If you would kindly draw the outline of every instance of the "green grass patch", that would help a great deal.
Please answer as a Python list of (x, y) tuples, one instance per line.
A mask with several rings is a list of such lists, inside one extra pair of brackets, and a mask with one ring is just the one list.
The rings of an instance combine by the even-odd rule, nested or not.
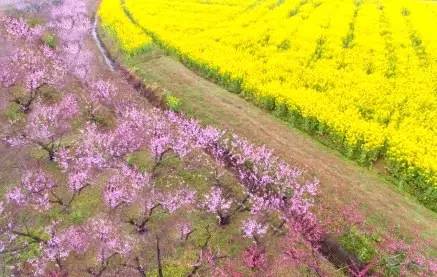
[(21, 251), (16, 252), (14, 255), (8, 254), (4, 255), (5, 264), (9, 265), (16, 264), (21, 262), (25, 262), (29, 260), (40, 256), (41, 254), (41, 250), (38, 243), (34, 243), (31, 239), (24, 237), (18, 237), (15, 242), (19, 245), (23, 245), (28, 244), (28, 246)]
[(129, 165), (132, 166), (136, 167), (138, 169), (142, 172), (149, 172), (153, 168), (154, 162), (153, 158), (147, 150), (141, 150), (132, 153), (128, 155), (126, 159)]
[(114, 128), (117, 126), (116, 117), (112, 111), (105, 107), (102, 106), (92, 113), (91, 118), (92, 122), (96, 123), (100, 128), (107, 130)]
[(61, 100), (63, 95), (58, 91), (54, 88), (50, 86), (45, 85), (38, 89), (39, 96), (40, 95), (43, 102), (49, 105), (54, 104), (60, 101)]
[(16, 122), (21, 121), (25, 119), (25, 114), (24, 114), (20, 105), (14, 102), (11, 102), (6, 108), (4, 112), (5, 117), (11, 122), (15, 123)]
[(48, 33), (42, 36), (41, 40), (43, 44), (53, 49), (56, 48), (58, 41), (57, 43), (57, 39), (54, 34)]
[(65, 210), (58, 205), (54, 208), (50, 210), (49, 216), (51, 220), (60, 220), (65, 228), (72, 225), (78, 225), (86, 222), (90, 218), (94, 215), (98, 213), (102, 210), (102, 201), (101, 190), (99, 186), (91, 186), (84, 189), (73, 201), (69, 210)]
[(360, 231), (355, 228), (351, 228), (349, 231), (342, 235), (339, 239), (339, 243), (349, 252), (356, 256), (360, 262), (365, 263), (369, 263), (377, 254), (376, 246), (377, 238), (364, 233)]
[(45, 23), (45, 21), (42, 17), (34, 15), (33, 15), (26, 19), (28, 25), (31, 27), (36, 27), (41, 25)]
[(49, 153), (41, 147), (39, 146), (34, 146), (29, 150), (29, 154), (32, 159), (40, 161), (45, 161), (49, 159)]
[(98, 213), (102, 208), (101, 189), (97, 186), (91, 186), (91, 187), (84, 189), (78, 197), (74, 200), (72, 204), (71, 211), (65, 219), (65, 222), (69, 222), (72, 224), (80, 224), (84, 223), (87, 219), (91, 218), (93, 215)]
[[(170, 263), (172, 264), (164, 264), (162, 269), (164, 277), (165, 276), (179, 277), (183, 277), (187, 276), (191, 272), (192, 268), (186, 265), (182, 265), (174, 263)], [(148, 272), (147, 271), (147, 276), (159, 276), (158, 273), (158, 269), (154, 269)]]

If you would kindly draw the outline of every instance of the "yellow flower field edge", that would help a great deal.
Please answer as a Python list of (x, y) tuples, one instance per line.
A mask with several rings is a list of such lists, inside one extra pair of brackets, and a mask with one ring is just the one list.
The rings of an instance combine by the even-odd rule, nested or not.
[[(272, 111), (276, 115), (291, 123), (297, 127), (317, 136), (326, 142), (338, 149), (346, 156), (357, 161), (362, 164), (371, 164), (379, 158), (385, 159), (388, 163), (388, 168), (398, 185), (404, 190), (415, 196), (421, 202), (430, 209), (437, 211), (437, 196), (436, 157), (432, 155), (436, 151), (437, 143), (435, 134), (420, 126), (408, 125), (408, 132), (401, 132), (389, 124), (387, 128), (383, 128), (374, 122), (363, 121), (355, 114), (349, 110), (340, 112), (324, 105), (320, 100), (320, 93), (304, 88), (298, 88), (299, 93), (290, 94), (284, 93), (273, 94), (255, 86), (240, 74), (234, 73), (230, 70), (224, 70), (222, 65), (215, 64), (213, 59), (209, 61), (197, 53), (178, 45), (171, 38), (167, 39), (163, 31), (157, 32), (141, 21), (141, 13), (145, 8), (138, 8), (139, 1), (119, 1), (122, 9), (117, 11), (122, 13), (146, 35), (169, 54), (178, 57), (181, 62), (231, 91), (239, 94), (258, 105)], [(349, 29), (343, 41), (343, 47), (348, 48), (351, 38), (355, 36)], [(419, 39), (416, 31), (410, 37), (412, 41)], [(391, 65), (389, 63), (385, 78), (389, 78)], [(431, 145), (424, 145), (416, 135), (420, 134), (423, 141)], [(299, 4), (309, 1), (293, 1)], [(432, 98), (430, 103), (435, 103), (436, 98)], [(322, 42), (317, 41), (317, 45)]]
[(98, 13), (100, 20), (100, 25), (109, 33), (115, 38), (121, 51), (122, 51), (126, 54), (131, 55), (137, 54), (148, 49), (152, 42), (151, 38), (144, 33), (140, 28), (131, 22), (122, 9), (121, 2), (118, 0), (102, 0), (100, 6)]

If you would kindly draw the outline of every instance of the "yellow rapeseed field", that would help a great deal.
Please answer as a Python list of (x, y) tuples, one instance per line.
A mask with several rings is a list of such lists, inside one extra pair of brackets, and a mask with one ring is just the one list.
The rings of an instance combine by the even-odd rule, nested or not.
[(406, 0), (181, 0), (103, 0), (100, 14), (104, 26), (110, 26), (126, 49), (141, 48), (141, 44), (149, 44), (149, 34), (156, 43), (181, 56), (186, 62), (226, 85), (234, 88), (257, 103), (282, 115), (307, 130), (327, 136), (348, 155), (363, 162), (371, 162), (382, 156), (389, 161), (391, 171), (401, 183), (410, 183), (409, 189), (423, 201), (437, 208), (437, 66), (437, 4), (432, 1)]
[(120, 0), (102, 0), (98, 14), (101, 20), (101, 25), (114, 36), (117, 40), (121, 49), (128, 54), (134, 54), (147, 47), (151, 42), (151, 38), (142, 32), (142, 30), (137, 26), (131, 23), (128, 17), (124, 14)]

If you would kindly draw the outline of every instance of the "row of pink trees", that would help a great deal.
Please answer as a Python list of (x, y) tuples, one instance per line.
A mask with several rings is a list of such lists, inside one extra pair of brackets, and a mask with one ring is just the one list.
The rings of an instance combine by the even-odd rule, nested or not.
[[(134, 265), (139, 273), (143, 267), (139, 262), (141, 258), (134, 251), (135, 240), (147, 231), (147, 224), (156, 208), (172, 215), (180, 209), (200, 209), (213, 214), (218, 218), (217, 224), (227, 225), (238, 200), (224, 193), (218, 181), (205, 196), (200, 196), (190, 187), (181, 187), (172, 191), (161, 190), (153, 185), (160, 167), (167, 156), (171, 155), (183, 160), (196, 156), (214, 165), (216, 171), (231, 170), (245, 186), (247, 198), (253, 206), (251, 219), (243, 223), (242, 234), (252, 239), (265, 234), (268, 229), (267, 224), (257, 222), (267, 210), (285, 211), (292, 202), (299, 215), (310, 214), (311, 198), (305, 192), (315, 193), (315, 186), (310, 192), (303, 184), (300, 194), (292, 197), (300, 172), (276, 160), (267, 149), (254, 147), (244, 140), (213, 128), (200, 126), (196, 121), (187, 119), (175, 113), (141, 109), (135, 102), (121, 101), (115, 86), (110, 82), (91, 78), (91, 57), (84, 45), (90, 26), (84, 1), (64, 1), (63, 5), (54, 7), (49, 24), (32, 28), (26, 25), (25, 21), (8, 18), (4, 18), (7, 34), (17, 41), (24, 40), (23, 46), (33, 51), (18, 50), (7, 65), (8, 69), (2, 75), (3, 86), (24, 86), (30, 97), (22, 106), (27, 119), (24, 126), (13, 126), (4, 141), (15, 147), (25, 144), (36, 145), (47, 151), (48, 158), (56, 163), (66, 178), (55, 178), (40, 166), (26, 166), (20, 185), (12, 188), (6, 195), (4, 215), (8, 221), (4, 230), (2, 251), (13, 251), (22, 236), (32, 239), (24, 244), (38, 244), (42, 252), (41, 256), (32, 262), (42, 275), (48, 270), (63, 272), (65, 260), (73, 253), (79, 255), (89, 251), (94, 252), (100, 264), (86, 267), (87, 273), (99, 275), (107, 269), (109, 260), (116, 256), (125, 257), (124, 265)], [(56, 221), (42, 234), (34, 234), (13, 215), (30, 210), (43, 213), (54, 208), (60, 208), (66, 213), (70, 213), (75, 199), (90, 186), (97, 186), (97, 180), (104, 174), (109, 174), (102, 190), (102, 198), (110, 215), (130, 205), (140, 205), (142, 211), (137, 218), (115, 219), (102, 214), (80, 225), (63, 228)], [(148, 173), (144, 173), (126, 162), (126, 155), (142, 149), (148, 149), (153, 158), (154, 164)], [(100, 128), (93, 120), (93, 113), (103, 105), (114, 110), (116, 125), (109, 130)], [(43, 31), (57, 33), (58, 46), (53, 50), (39, 42)], [(54, 88), (60, 95), (54, 103), (45, 101), (40, 92), (43, 86)], [(78, 81), (88, 95), (61, 93), (68, 88), (68, 82)], [(177, 227), (182, 237), (185, 241), (193, 230), (190, 223), (184, 223)], [(133, 226), (138, 234), (122, 236), (121, 226), (123, 221)], [(72, 126), (73, 120), (85, 117), (85, 127), (76, 131)], [(63, 143), (61, 139), (72, 135), (76, 136), (74, 143)], [(279, 177), (277, 169), (281, 169), (290, 176)], [(87, 106), (91, 112), (81, 111), (81, 106)], [(97, 231), (107, 229), (104, 236)], [(75, 238), (74, 243), (68, 238)]]

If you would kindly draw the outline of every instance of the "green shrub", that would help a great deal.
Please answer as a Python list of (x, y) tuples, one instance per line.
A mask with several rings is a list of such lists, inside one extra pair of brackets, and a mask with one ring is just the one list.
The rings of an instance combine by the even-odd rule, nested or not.
[(91, 115), (91, 120), (95, 123), (101, 128), (107, 130), (114, 128), (116, 125), (116, 118), (112, 111), (105, 107), (101, 106)]
[(20, 105), (14, 102), (13, 102), (11, 103), (10, 103), (4, 112), (4, 114), (8, 120), (12, 122), (16, 122), (21, 120), (24, 119), (24, 114), (22, 110)]
[(284, 40), (277, 46), (278, 50), (288, 50), (290, 48), (290, 44), (289, 40), (285, 39), (287, 40)]
[(289, 11), (288, 16), (291, 17), (296, 16), (298, 14), (299, 10), (298, 8), (293, 8), (293, 9)]
[(12, 101), (20, 105), (24, 105), (25, 103), (29, 101), (29, 94), (24, 87), (19, 85), (16, 85), (12, 87), (9, 92), (12, 97)]
[(408, 8), (404, 7), (401, 12), (403, 16), (409, 16), (411, 12), (410, 11)]
[(52, 87), (44, 85), (38, 89), (38, 92), (44, 102), (50, 105), (50, 104), (54, 104), (61, 100), (62, 96), (63, 95)]
[(396, 255), (388, 256), (383, 258), (382, 263), (385, 273), (388, 276), (400, 276), (400, 265), (404, 262), (405, 258), (405, 254), (403, 253), (397, 253)]
[(349, 252), (354, 255), (358, 258), (360, 262), (367, 263), (369, 262), (376, 256), (377, 252), (374, 245), (375, 238), (361, 232), (355, 228), (351, 228), (349, 231), (342, 235), (339, 239), (340, 244)]
[(179, 112), (181, 107), (181, 100), (177, 97), (170, 94), (166, 94), (165, 99), (165, 103), (168, 108), (172, 111), (177, 112)]
[(44, 24), (44, 20), (40, 17), (35, 17), (33, 16), (27, 19), (27, 23), (30, 27), (34, 27)]
[(142, 151), (137, 151), (129, 154), (126, 158), (126, 160), (130, 166), (133, 166), (139, 169), (140, 171), (145, 172), (152, 170), (154, 162), (152, 157), (149, 153), (148, 151), (144, 150)]
[(41, 39), (43, 43), (51, 48), (55, 48), (57, 44), (57, 40), (55, 36), (52, 34), (46, 34), (44, 35), (43, 35), (42, 39)]
[[(165, 276), (171, 276), (178, 277), (189, 276), (191, 269), (191, 267), (184, 266), (176, 264), (164, 264), (162, 269), (164, 277)], [(147, 276), (159, 276), (158, 271), (157, 269), (150, 270), (152, 271), (147, 272)]]

